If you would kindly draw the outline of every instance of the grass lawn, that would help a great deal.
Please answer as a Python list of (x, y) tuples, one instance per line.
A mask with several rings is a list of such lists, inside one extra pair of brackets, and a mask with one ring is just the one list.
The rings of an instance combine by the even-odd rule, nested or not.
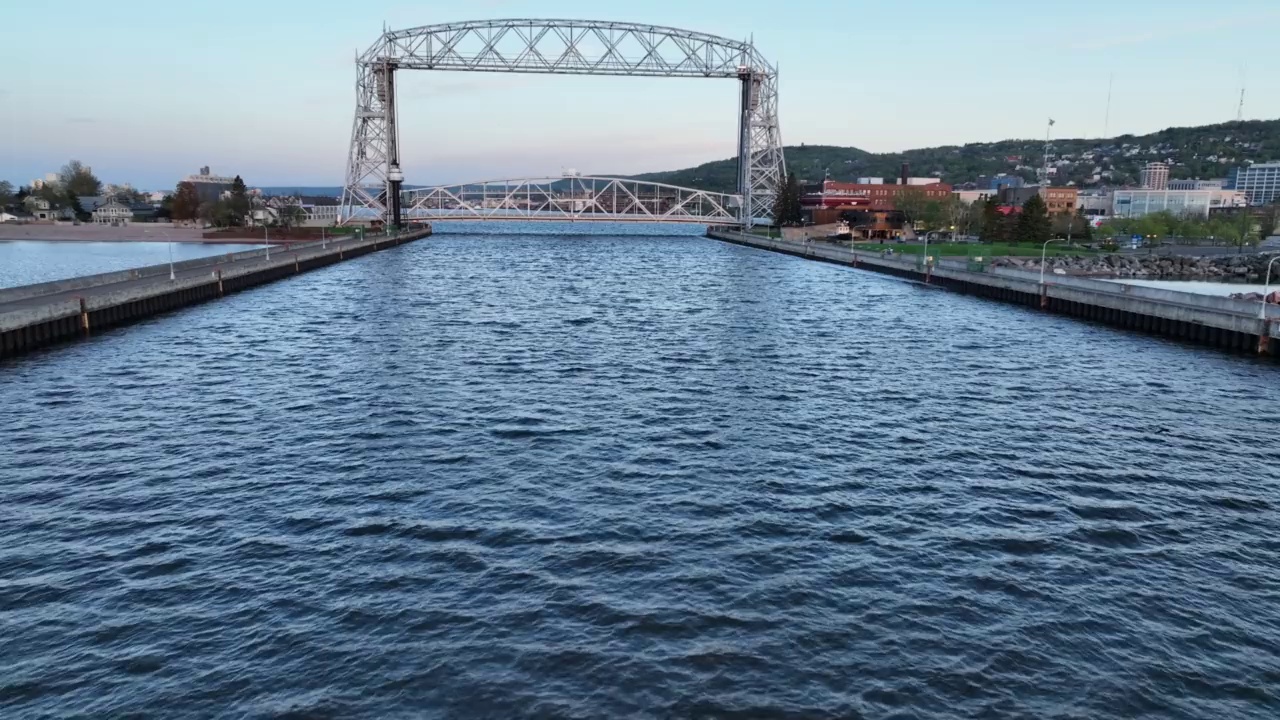
[[(979, 256), (984, 258), (1012, 256), (1040, 257), (1042, 250), (1042, 245), (1025, 244), (1013, 245), (999, 243), (995, 244), (931, 243), (927, 246), (929, 254), (936, 257)], [(877, 252), (892, 248), (895, 252), (904, 255), (920, 255), (925, 247), (922, 243), (897, 243), (887, 242), (883, 245), (874, 243), (854, 243), (854, 249), (866, 252)], [(1074, 255), (1096, 255), (1098, 251), (1093, 251), (1080, 248), (1063, 247), (1059, 244), (1050, 244), (1047, 251), (1047, 256)]]

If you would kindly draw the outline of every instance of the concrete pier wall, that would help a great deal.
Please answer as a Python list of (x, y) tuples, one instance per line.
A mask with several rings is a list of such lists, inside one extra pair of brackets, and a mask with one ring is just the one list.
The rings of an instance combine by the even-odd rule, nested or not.
[(945, 260), (926, 266), (921, 256), (886, 256), (823, 243), (789, 242), (728, 229), (711, 228), (707, 236), (728, 242), (892, 275), (963, 292), (1143, 332), (1236, 351), (1280, 356), (1280, 307), (1266, 306), (1266, 317), (1260, 317), (1261, 303), (1090, 279), (1047, 275), (1042, 286), (1038, 273), (1005, 269), (971, 269), (967, 261)]
[(15, 356), (49, 344), (89, 336), (100, 330), (178, 308), (223, 297), (231, 293), (429, 236), (432, 230), (428, 227), (390, 236), (332, 240), (270, 249), (269, 258), (266, 249), (202, 258), (174, 264), (174, 279), (170, 281), (170, 268), (168, 264), (0, 290), (0, 359)]

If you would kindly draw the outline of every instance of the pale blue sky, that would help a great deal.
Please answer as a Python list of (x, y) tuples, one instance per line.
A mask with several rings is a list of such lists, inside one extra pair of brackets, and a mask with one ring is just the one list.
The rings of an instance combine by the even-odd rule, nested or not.
[[(1280, 66), (1271, 43), (1280, 18), (1277, 0), (1078, 0), (1068, 3), (932, 0), (649, 0), (641, 3), (594, 0), (480, 0), (373, 2), (310, 0), (223, 0), (218, 3), (151, 3), (127, 7), (108, 3), (67, 0), (46, 3), (8, 3), (4, 9), (0, 85), (0, 178), (23, 184), (75, 157), (92, 166), (103, 180), (163, 190), (206, 163), (217, 173), (242, 174), (251, 185), (341, 184), (350, 132), (355, 52), (374, 43), (386, 22), (390, 28), (497, 17), (576, 17), (669, 25), (736, 38), (752, 36), (765, 56), (781, 66), (781, 128), (785, 143), (838, 144), (878, 151), (1043, 135), (1046, 117), (1055, 117), (1058, 136), (1101, 136), (1109, 72), (1116, 74), (1109, 128), (1113, 134), (1234, 120), (1243, 64), (1247, 89), (1246, 118), (1280, 118)], [(421, 72), (401, 74), (402, 146), (410, 182), (447, 182), (580, 171), (629, 173), (682, 167), (734, 154), (736, 85), (728, 81), (503, 75)]]

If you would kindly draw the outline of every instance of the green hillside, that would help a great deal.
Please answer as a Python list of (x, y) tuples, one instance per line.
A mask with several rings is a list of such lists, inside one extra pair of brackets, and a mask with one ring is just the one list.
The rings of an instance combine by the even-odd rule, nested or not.
[[(1280, 160), (1280, 120), (1234, 122), (1197, 127), (1171, 128), (1143, 136), (1123, 135), (1109, 139), (1054, 139), (1049, 160), (1056, 168), (1055, 184), (1073, 183), (1081, 187), (1137, 183), (1140, 168), (1149, 161), (1168, 161), (1173, 178), (1224, 178), (1229, 169), (1246, 161)], [(819, 181), (827, 172), (834, 180), (851, 181), (864, 176), (897, 177), (902, 162), (910, 163), (912, 176), (936, 176), (952, 185), (975, 181), (980, 175), (1017, 174), (1031, 181), (1044, 160), (1044, 140), (1025, 139), (911, 150), (901, 153), (871, 153), (852, 147), (804, 145), (785, 147), (787, 164), (803, 181)], [(643, 174), (635, 178), (730, 193), (736, 189), (736, 160), (726, 159), (686, 169)]]

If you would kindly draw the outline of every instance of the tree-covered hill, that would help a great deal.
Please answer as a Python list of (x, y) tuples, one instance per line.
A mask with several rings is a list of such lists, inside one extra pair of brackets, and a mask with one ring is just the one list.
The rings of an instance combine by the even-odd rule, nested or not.
[[(1054, 184), (1073, 183), (1081, 187), (1137, 183), (1141, 166), (1152, 161), (1169, 161), (1173, 178), (1224, 178), (1231, 168), (1249, 161), (1280, 160), (1280, 120), (1234, 122), (1196, 127), (1172, 128), (1142, 136), (1124, 135), (1109, 139), (1054, 139), (1048, 156), (1054, 171)], [(911, 150), (900, 153), (871, 153), (852, 147), (804, 145), (785, 147), (787, 166), (806, 182), (819, 180), (828, 173), (833, 180), (852, 181), (859, 177), (897, 177), (902, 162), (910, 163), (912, 176), (935, 176), (951, 184), (971, 183), (983, 175), (1016, 174), (1033, 181), (1044, 160), (1044, 140), (1025, 139)], [(730, 193), (736, 189), (736, 159), (727, 159), (681, 170), (651, 173), (635, 176), (640, 179)]]

